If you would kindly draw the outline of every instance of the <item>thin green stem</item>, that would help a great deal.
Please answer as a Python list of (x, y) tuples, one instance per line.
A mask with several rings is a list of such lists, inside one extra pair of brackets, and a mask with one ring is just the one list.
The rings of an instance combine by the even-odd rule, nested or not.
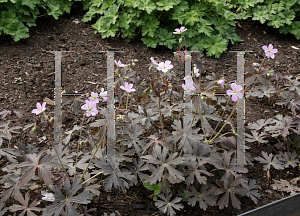
[(105, 172), (103, 171), (101, 172), (100, 172), (87, 180), (82, 183), (83, 184), (84, 184), (89, 181), (101, 174)]
[(86, 172), (90, 164), (98, 150), (106, 134), (106, 129), (105, 131), (97, 147), (97, 148), (94, 153), (92, 157), (89, 162), (89, 163), (86, 168), (80, 179), (82, 179), (82, 178)]
[(237, 104), (236, 104), (232, 111), (230, 115), (220, 130), (214, 137), (213, 139), (208, 141), (209, 144), (213, 142), (215, 139), (221, 132), (227, 123), (228, 121), (231, 117), (233, 113), (237, 106)]

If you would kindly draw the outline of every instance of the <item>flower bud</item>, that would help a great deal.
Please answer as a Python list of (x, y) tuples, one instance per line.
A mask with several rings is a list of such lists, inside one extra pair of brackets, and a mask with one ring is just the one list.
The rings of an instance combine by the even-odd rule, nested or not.
[(153, 91), (151, 88), (149, 91), (149, 93), (150, 95)]
[(135, 66), (135, 63), (133, 61), (132, 66)]
[(140, 83), (144, 86), (146, 85), (145, 82)]
[(129, 98), (131, 98), (131, 95), (129, 94), (126, 96)]
[(180, 44), (182, 42), (182, 38), (180, 38), (179, 41)]
[(52, 116), (49, 121), (52, 122), (54, 119)]
[(170, 85), (169, 83), (168, 88), (171, 89), (172, 87), (171, 83)]
[(37, 131), (36, 130), (36, 127), (34, 125), (31, 130), (33, 132)]
[(135, 62), (138, 62), (138, 60), (136, 59), (132, 60)]

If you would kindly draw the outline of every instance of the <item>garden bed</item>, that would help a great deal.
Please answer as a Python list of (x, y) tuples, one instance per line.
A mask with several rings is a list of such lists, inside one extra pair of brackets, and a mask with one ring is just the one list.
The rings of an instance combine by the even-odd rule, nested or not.
[[(115, 59), (124, 63), (128, 60), (138, 59), (134, 70), (146, 82), (157, 75), (149, 73), (150, 56), (161, 61), (171, 60), (174, 66), (176, 75), (173, 85), (180, 85), (184, 77), (184, 67), (175, 61), (173, 51), (160, 47), (156, 49), (148, 48), (137, 39), (130, 43), (126, 43), (120, 38), (115, 38), (104, 40), (98, 35), (94, 35), (90, 23), (78, 22), (83, 18), (83, 13), (71, 13), (71, 15), (64, 15), (56, 22), (52, 17), (39, 19), (36, 27), (30, 28), (30, 38), (14, 43), (9, 37), (1, 36), (0, 63), (1, 82), (0, 89), (0, 106), (3, 110), (22, 109), (27, 113), (22, 119), (13, 118), (11, 125), (18, 126), (24, 126), (35, 121), (36, 117), (31, 111), (36, 108), (36, 102), (42, 102), (46, 97), (54, 101), (54, 55), (45, 51), (58, 50), (70, 50), (74, 52), (62, 53), (62, 85), (64, 90), (69, 88), (84, 93), (94, 91), (98, 91), (105, 86), (106, 70), (106, 54), (97, 52), (103, 50), (116, 49), (124, 52), (115, 54)], [(299, 40), (295, 39), (293, 35), (281, 35), (276, 30), (252, 21), (240, 21), (236, 27), (236, 32), (245, 42), (228, 47), (232, 50), (252, 50), (253, 53), (245, 53), (245, 62), (248, 66), (251, 62), (260, 63), (264, 57), (262, 46), (272, 43), (278, 50), (275, 59), (266, 59), (265, 62), (275, 71), (299, 80), (300, 49), (296, 49), (291, 46), (300, 48)], [(97, 208), (97, 212), (89, 214), (96, 215), (112, 212), (118, 215), (161, 215), (150, 197), (151, 193), (140, 183), (136, 186), (131, 187), (126, 194), (114, 189), (106, 191), (100, 186), (100, 193), (88, 207)], [(217, 206), (209, 208), (205, 211), (196, 206), (192, 207), (185, 204), (185, 209), (181, 211), (176, 215), (237, 215), (288, 196), (288, 193), (283, 193), (273, 190), (268, 181), (262, 164), (254, 161), (254, 167), (248, 166), (247, 178), (255, 179), (257, 184), (261, 186), (261, 195), (257, 206), (250, 198), (244, 197), (240, 199), (242, 203), (241, 210), (234, 209), (230, 204), (228, 208), (220, 210)], [(224, 52), (218, 60), (204, 55), (203, 60), (204, 72), (202, 76), (218, 73), (227, 80), (236, 80), (236, 52)], [(246, 98), (245, 115), (246, 127), (251, 122), (255, 122), (260, 119), (274, 118), (276, 112), (290, 111), (279, 106), (270, 106), (264, 99), (254, 98)], [(14, 134), (13, 144), (18, 142), (29, 143), (38, 148), (51, 146), (49, 139), (40, 139), (24, 130), (21, 134)], [(271, 179), (283, 179), (289, 181), (299, 176), (299, 169), (295, 168), (288, 168), (282, 171), (271, 168)], [(74, 124), (80, 123), (74, 114), (72, 114), (70, 105), (63, 108), (63, 129), (71, 130)], [(262, 151), (270, 153), (273, 151), (267, 144), (246, 143), (250, 148), (249, 152), (253, 158), (260, 156)], [(2, 156), (0, 163), (2, 167), (6, 165), (7, 160)], [(47, 111), (53, 111), (54, 106), (47, 104)], [(7, 139), (2, 145), (7, 146)], [(247, 127), (245, 132), (249, 133)], [(270, 143), (275, 141), (270, 139)]]

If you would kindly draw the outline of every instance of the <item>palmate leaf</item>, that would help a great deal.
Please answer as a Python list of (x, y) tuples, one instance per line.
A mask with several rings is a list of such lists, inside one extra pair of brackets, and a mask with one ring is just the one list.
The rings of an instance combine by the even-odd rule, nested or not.
[(258, 5), (258, 6), (253, 9), (253, 15), (252, 19), (254, 20), (258, 20), (263, 24), (267, 21), (265, 20), (269, 20), (269, 13), (266, 13), (266, 8), (262, 8), (264, 7)]
[(29, 205), (29, 195), (28, 191), (25, 195), (25, 200), (21, 194), (18, 196), (13, 197), (19, 202), (23, 205), (15, 205), (15, 204), (9, 207), (9, 210), (12, 212), (19, 211), (23, 211), (18, 215), (21, 216), (25, 215), (26, 212), (28, 216), (35, 216), (37, 215), (33, 212), (31, 211), (41, 211), (42, 209), (37, 207), (40, 203), (42, 201), (37, 201), (37, 199), (36, 199), (30, 203), (32, 204)]
[(214, 195), (212, 191), (212, 187), (213, 188), (211, 184), (205, 184), (201, 186), (201, 191), (197, 191), (195, 187), (192, 185), (186, 193), (190, 197), (188, 200), (188, 205), (195, 206), (196, 203), (199, 202), (199, 207), (205, 211), (209, 205), (212, 206), (214, 206), (215, 205), (217, 200), (217, 196)]
[(149, 14), (156, 9), (156, 7), (155, 3), (154, 3), (150, 0), (141, 0), (139, 5), (138, 8), (140, 10), (144, 10)]
[(135, 150), (139, 157), (141, 153), (140, 146), (144, 146), (144, 139), (137, 138), (145, 131), (137, 124), (134, 124), (130, 127), (132, 128), (132, 132), (129, 131), (127, 127), (124, 131), (123, 129), (123, 133), (127, 134), (129, 135), (123, 135), (124, 139), (128, 140), (126, 141), (122, 141), (122, 144), (128, 146), (126, 147), (131, 148), (131, 146), (133, 146)]
[(27, 184), (28, 182), (29, 181), (35, 177), (35, 173), (37, 169), (38, 172), (38, 176), (41, 178), (40, 179), (44, 181), (46, 185), (53, 185), (52, 179), (55, 178), (50, 170), (55, 167), (60, 166), (58, 163), (53, 162), (53, 156), (48, 154), (44, 154), (45, 152), (46, 151), (42, 151), (38, 154), (28, 154), (27, 157), (29, 161), (24, 162), (15, 166), (18, 168), (26, 167), (29, 168), (25, 173), (23, 173), (20, 179), (20, 184), (23, 185)]
[(249, 190), (250, 189), (242, 186), (241, 186), (245, 181), (242, 177), (242, 175), (239, 175), (234, 178), (234, 176), (230, 174), (227, 182), (223, 182), (219, 180), (216, 180), (216, 184), (221, 188), (214, 188), (214, 195), (219, 195), (224, 193), (224, 194), (220, 199), (217, 204), (221, 210), (225, 207), (228, 207), (229, 201), (229, 195), (231, 199), (232, 206), (238, 209), (242, 208), (241, 207), (241, 203), (235, 194), (237, 194), (242, 195), (242, 196), (247, 194)]
[(183, 174), (188, 176), (186, 179), (186, 184), (189, 185), (194, 183), (194, 179), (196, 176), (197, 181), (201, 184), (206, 184), (207, 179), (206, 176), (201, 175), (202, 173), (207, 175), (208, 176), (212, 176), (214, 175), (207, 171), (206, 171), (204, 166), (203, 165), (209, 162), (210, 158), (206, 158), (198, 162), (199, 161), (195, 161), (189, 165), (188, 164), (188, 168), (184, 170)]
[(172, 49), (173, 45), (177, 43), (177, 40), (175, 40), (173, 33), (167, 31), (166, 29), (159, 27), (156, 31), (158, 39), (159, 39), (159, 45), (166, 46), (170, 49)]
[(296, 157), (298, 156), (296, 152), (294, 151), (292, 152), (283, 152), (285, 153), (280, 152), (280, 155), (279, 160), (283, 162), (284, 164), (282, 165), (286, 168), (290, 167), (288, 166), (296, 167), (299, 163), (299, 159)]
[(174, 7), (176, 5), (180, 3), (180, 0), (161, 0), (155, 3), (158, 5), (157, 10), (163, 10), (167, 11)]
[(287, 86), (289, 91), (294, 91), (295, 89), (298, 95), (299, 97), (300, 95), (300, 82), (299, 82), (296, 80), (291, 80), (290, 78), (286, 77), (283, 78), (290, 80), (289, 81), (292, 83), (287, 83), (283, 85), (286, 86)]
[(264, 119), (260, 119), (256, 121), (258, 122), (254, 123), (249, 123), (247, 127), (246, 125), (247, 128), (252, 130), (253, 129), (257, 131), (258, 131), (264, 127), (265, 126), (269, 124), (275, 123), (275, 120), (271, 118), (267, 119), (268, 120)]
[(179, 210), (183, 208), (184, 207), (181, 203), (177, 204), (182, 200), (182, 198), (176, 197), (171, 201), (170, 200), (172, 196), (172, 193), (165, 193), (157, 196), (163, 200), (157, 200), (155, 203), (155, 204), (163, 213), (167, 213), (170, 216), (175, 215), (175, 213), (174, 209)]
[[(276, 156), (273, 158), (273, 155), (272, 153), (268, 155), (266, 152), (262, 152), (262, 154), (264, 158), (263, 158), (259, 156), (260, 157), (258, 157), (253, 158), (261, 163), (267, 164), (263, 166), (263, 169), (264, 171), (269, 170), (271, 165), (276, 169), (284, 169), (283, 163), (279, 160), (278, 160)], [(272, 161), (272, 157), (273, 159)]]
[(211, 27), (211, 23), (208, 23), (210, 22), (204, 19), (200, 18), (200, 22), (196, 23), (197, 28), (198, 32), (199, 33), (203, 33), (208, 36), (211, 36), (212, 31), (213, 33), (213, 28)]
[(82, 187), (82, 183), (80, 179), (76, 178), (73, 182), (72, 186), (69, 180), (65, 181), (64, 187), (66, 192), (66, 196), (61, 192), (59, 188), (53, 186), (49, 186), (52, 192), (53, 191), (54, 192), (55, 200), (53, 204), (48, 206), (44, 209), (43, 216), (50, 216), (54, 215), (56, 216), (60, 215), (61, 211), (65, 208), (67, 215), (78, 216), (80, 216), (79, 215), (74, 207), (73, 203), (80, 204), (86, 204), (90, 203), (93, 198), (93, 194), (89, 193), (90, 192), (84, 191), (78, 194), (79, 195), (75, 195)]
[(179, 24), (183, 25), (183, 23), (185, 19), (186, 16), (185, 13), (180, 10), (180, 8), (176, 8), (174, 13), (172, 13), (172, 19), (178, 21), (179, 23)]
[(151, 19), (147, 21), (146, 25), (143, 25), (142, 28), (142, 36), (144, 36), (148, 34), (150, 37), (154, 37), (155, 36), (155, 32), (158, 27), (160, 23), (161, 22), (155, 19)]
[(193, 163), (194, 161), (198, 161), (199, 162), (204, 159), (208, 157), (208, 156), (211, 151), (211, 145), (210, 145), (206, 142), (201, 142), (203, 141), (197, 142), (191, 141), (192, 151), (190, 152), (186, 152), (184, 155), (185, 161)]
[(106, 26), (107, 26), (111, 24), (115, 24), (117, 20), (118, 16), (116, 13), (118, 12), (119, 6), (115, 5), (117, 4), (112, 4), (114, 5), (111, 5), (107, 11), (105, 11), (104, 15), (105, 17), (106, 23), (107, 21)]
[[(236, 158), (237, 160), (237, 165), (242, 166), (246, 165), (245, 164), (245, 160), (249, 165), (253, 165), (251, 161), (251, 155), (247, 152), (244, 151), (247, 149), (249, 149), (249, 147), (243, 144), (237, 145), (237, 138), (233, 136), (229, 137), (221, 137), (220, 140), (220, 145), (225, 149), (230, 152), (233, 152), (234, 154), (233, 158)], [(239, 137), (238, 138), (239, 140)]]
[(217, 152), (216, 151), (213, 155), (211, 162), (217, 169), (224, 170), (225, 172), (221, 179), (226, 184), (228, 183), (230, 175), (237, 176), (239, 175), (236, 173), (247, 173), (248, 171), (249, 170), (242, 165), (241, 165), (235, 162), (235, 160), (234, 158), (232, 162), (231, 160), (232, 154), (235, 152), (230, 152), (225, 151), (221, 154)]
[(269, 134), (267, 134), (264, 132), (262, 132), (262, 133), (258, 135), (258, 132), (254, 130), (251, 130), (251, 132), (253, 136), (250, 135), (246, 133), (245, 135), (248, 137), (250, 137), (245, 139), (245, 140), (249, 142), (256, 142), (256, 141), (260, 143), (265, 143), (269, 142), (267, 140), (263, 140), (264, 137), (268, 135)]
[[(121, 171), (119, 167), (119, 162), (114, 159), (110, 157), (109, 156), (107, 160), (103, 159), (105, 158), (98, 159), (94, 159), (95, 166), (100, 168), (100, 171), (104, 171), (104, 175), (108, 175), (108, 177), (106, 177), (104, 181), (106, 190), (111, 190), (112, 186), (113, 184), (115, 189), (119, 189), (120, 187), (125, 194), (125, 188), (129, 188), (128, 183), (124, 180), (127, 179), (133, 181), (135, 177), (131, 172)], [(93, 174), (98, 174), (99, 172), (94, 170)]]
[(152, 149), (159, 145), (163, 146), (164, 145), (163, 134), (162, 134), (158, 137), (157, 138), (155, 134), (153, 135), (148, 136), (150, 137), (146, 137), (150, 139), (150, 142), (149, 142), (144, 146), (142, 150), (143, 150), (142, 155), (144, 154), (147, 149), (148, 149), (151, 145)]
[(261, 85), (261, 89), (264, 91), (262, 92), (259, 91), (253, 92), (253, 96), (258, 96), (256, 97), (263, 98), (261, 97), (265, 96), (269, 98), (272, 96), (270, 94), (276, 93), (276, 91), (274, 87), (272, 87), (268, 88), (267, 86), (263, 85), (262, 87)]
[(250, 179), (249, 182), (247, 178), (243, 176), (243, 177), (245, 180), (244, 185), (243, 183), (241, 184), (245, 186), (243, 187), (248, 187), (249, 189), (249, 193), (248, 191), (247, 196), (251, 198), (254, 203), (256, 204), (258, 203), (258, 199), (260, 196), (261, 195), (257, 189), (262, 189), (261, 186), (256, 184), (256, 180), (254, 179)]
[(288, 103), (288, 109), (290, 109), (293, 113), (294, 116), (298, 115), (297, 114), (295, 110), (295, 108), (299, 110), (300, 108), (300, 97), (299, 97), (295, 99), (290, 100), (292, 101), (286, 100), (281, 100), (274, 104), (281, 105), (287, 105)]
[(197, 11), (193, 10), (189, 11), (191, 12), (185, 12), (186, 16), (185, 17), (185, 25), (189, 25), (194, 26), (192, 25), (196, 24), (194, 23), (199, 21), (199, 15)]
[(203, 137), (203, 136), (198, 134), (198, 132), (200, 129), (201, 128), (193, 129), (195, 128), (191, 128), (196, 125), (196, 124), (195, 120), (192, 125), (191, 122), (192, 121), (188, 121), (186, 125), (182, 126), (182, 124), (181, 120), (174, 120), (174, 125), (171, 125), (171, 126), (175, 131), (172, 132), (173, 136), (167, 138), (168, 141), (171, 141), (175, 143), (179, 142), (178, 147), (178, 148), (182, 148), (184, 144), (185, 145), (184, 148), (191, 153), (192, 149), (191, 145), (192, 141), (200, 141)]
[(140, 180), (142, 180), (149, 177), (150, 176), (146, 174), (141, 171), (145, 171), (149, 169), (148, 164), (147, 164), (141, 159), (139, 159), (133, 158), (132, 163), (126, 164), (126, 168), (130, 170), (129, 171), (135, 175), (135, 178), (133, 179), (133, 183), (136, 184), (138, 183), (138, 176)]
[(296, 134), (297, 132), (298, 131), (291, 127), (293, 126), (292, 123), (293, 118), (287, 115), (283, 118), (283, 116), (281, 115), (276, 115), (276, 119), (277, 117), (279, 120), (279, 121), (274, 120), (276, 121), (276, 125), (274, 126), (269, 126), (264, 128), (265, 130), (272, 134), (272, 137), (276, 137), (280, 135), (281, 136), (286, 137), (288, 134), (289, 136), (289, 129), (294, 131)]
[(183, 163), (184, 161), (183, 157), (177, 157), (176, 159), (177, 153), (170, 154), (167, 160), (167, 157), (168, 151), (164, 146), (162, 150), (160, 146), (155, 146), (154, 151), (155, 157), (148, 155), (141, 157), (145, 161), (150, 164), (150, 163), (153, 164), (157, 165), (156, 169), (152, 172), (152, 175), (144, 182), (147, 183), (154, 184), (158, 181), (161, 181), (165, 170), (175, 179), (181, 180), (181, 181), (185, 180), (182, 173), (173, 167), (172, 165), (178, 165)]
[(213, 35), (215, 36), (207, 37), (206, 36), (205, 43), (205, 47), (207, 50), (207, 55), (210, 56), (215, 55), (216, 58), (219, 58), (222, 53), (227, 49), (227, 40), (223, 39), (222, 37), (218, 35)]

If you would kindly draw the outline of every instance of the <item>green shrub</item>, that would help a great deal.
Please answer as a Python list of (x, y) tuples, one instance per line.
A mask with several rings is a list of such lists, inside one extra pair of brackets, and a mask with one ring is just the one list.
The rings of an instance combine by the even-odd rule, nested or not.
[(175, 28), (179, 28), (184, 25), (188, 30), (185, 35), (187, 39), (187, 49), (194, 50), (197, 46), (200, 51), (206, 50), (208, 56), (214, 56), (218, 58), (222, 52), (226, 50), (230, 40), (233, 45), (241, 39), (236, 34), (234, 30), (235, 22), (235, 14), (230, 11), (229, 4), (225, 1), (216, 1), (212, 0), (202, 1), (178, 0), (91, 0), (89, 10), (84, 17), (82, 21), (87, 22), (94, 18), (98, 19), (96, 23), (91, 26), (96, 29), (95, 33), (99, 32), (103, 38), (121, 36), (128, 42), (130, 41), (141, 33), (143, 43), (149, 47), (155, 48), (158, 44), (175, 50), (180, 36), (173, 34)]
[(285, 34), (289, 33), (294, 34), (298, 41), (300, 38), (300, 1), (294, 0), (239, 0), (235, 1), (232, 1), (232, 8), (236, 8), (236, 14), (237, 12), (236, 19), (246, 19), (259, 20), (263, 24), (266, 22), (268, 26), (271, 26), (278, 29), (280, 33), (285, 33)]

